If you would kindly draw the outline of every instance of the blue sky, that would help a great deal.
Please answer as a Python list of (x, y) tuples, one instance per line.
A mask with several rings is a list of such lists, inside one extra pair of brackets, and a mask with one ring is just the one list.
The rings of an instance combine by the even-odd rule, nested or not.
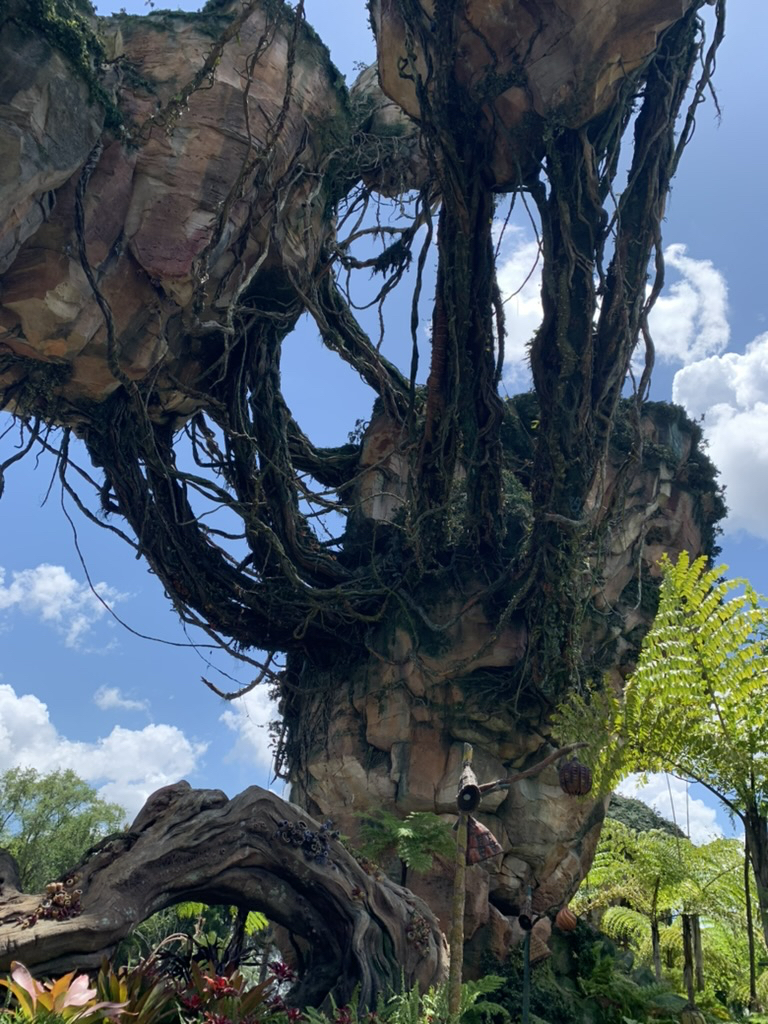
[[(141, 639), (119, 624), (91, 592), (53, 475), (52, 459), (26, 459), (9, 469), (0, 514), (0, 769), (26, 763), (44, 771), (69, 766), (133, 814), (155, 788), (185, 776), (194, 786), (222, 788), (231, 796), (248, 785), (270, 783), (270, 754), (266, 723), (275, 714), (263, 690), (234, 705), (219, 700), (199, 682), (203, 674), (224, 688), (233, 688), (218, 668), (246, 683), (250, 674), (214, 651), (192, 647), (156, 580), (126, 546), (69, 508), (91, 583), (132, 630), (157, 639)], [(669, 282), (651, 320), (658, 355), (653, 394), (658, 398), (674, 398), (703, 420), (712, 456), (721, 469), (731, 513), (725, 525), (721, 559), (734, 575), (747, 575), (758, 589), (768, 593), (768, 290), (764, 281), (768, 212), (763, 183), (768, 154), (763, 107), (767, 77), (762, 41), (768, 36), (768, 4), (731, 4), (726, 38), (718, 59), (716, 84), (723, 115), (719, 125), (711, 101), (700, 111), (697, 129), (677, 175), (664, 228)], [(317, 443), (336, 443), (370, 413), (370, 394), (347, 367), (322, 349), (315, 329), (305, 323), (287, 345), (284, 371), (288, 402)], [(307, 17), (328, 45), (335, 61), (351, 82), (355, 63), (374, 58), (364, 0), (305, 0)], [(527, 386), (523, 348), (539, 317), (536, 274), (507, 305), (510, 332), (506, 381), (510, 394)], [(519, 288), (531, 269), (536, 247), (523, 220), (506, 234), (500, 272), (502, 287), (510, 294)], [(701, 838), (728, 820), (694, 796), (688, 805), (692, 834)], [(669, 815), (666, 779), (653, 780), (643, 796)], [(121, 6), (133, 14), (148, 11), (142, 0), (98, 4), (103, 15)], [(682, 784), (672, 779), (678, 822), (687, 814)], [(8, 455), (14, 440), (13, 431), (0, 443), (0, 460)], [(178, 3), (180, 9), (196, 10), (197, 3)]]

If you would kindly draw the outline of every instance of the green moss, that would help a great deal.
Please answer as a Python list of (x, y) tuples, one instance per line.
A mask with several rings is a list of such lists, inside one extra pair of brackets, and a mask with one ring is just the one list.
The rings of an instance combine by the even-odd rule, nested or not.
[(100, 104), (105, 110), (105, 127), (118, 133), (122, 125), (122, 117), (114, 102), (102, 85), (100, 68), (106, 58), (104, 47), (93, 26), (93, 6), (86, 0), (27, 0), (25, 5), (18, 4), (12, 5), (6, 1), (2, 9), (23, 30), (46, 39), (49, 45), (65, 56), (77, 74), (87, 85), (91, 102)]
[(0, 407), (11, 407), (18, 416), (33, 418), (39, 417), (48, 422), (55, 423), (59, 418), (61, 400), (58, 394), (61, 386), (71, 374), (71, 365), (67, 363), (53, 363), (25, 358), (11, 354), (0, 355), (0, 376), (13, 375), (14, 369), (23, 369), (17, 381), (5, 387), (0, 393)]

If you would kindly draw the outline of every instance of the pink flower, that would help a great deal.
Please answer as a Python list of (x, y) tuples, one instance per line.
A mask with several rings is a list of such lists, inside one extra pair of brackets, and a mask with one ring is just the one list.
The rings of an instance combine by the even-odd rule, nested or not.
[(81, 974), (73, 980), (68, 990), (64, 996), (63, 1001), (59, 1003), (59, 1007), (74, 1006), (85, 1006), (97, 993), (97, 989), (89, 987), (89, 980), (87, 975)]

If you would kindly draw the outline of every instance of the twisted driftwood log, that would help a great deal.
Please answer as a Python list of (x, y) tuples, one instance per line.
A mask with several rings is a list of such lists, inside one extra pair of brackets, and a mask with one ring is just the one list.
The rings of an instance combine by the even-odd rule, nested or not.
[(342, 1006), (359, 985), (361, 1005), (373, 1005), (379, 992), (400, 987), (401, 972), (405, 984), (426, 987), (442, 980), (447, 972), (448, 948), (435, 918), (421, 899), (385, 878), (370, 876), (338, 842), (331, 839), (327, 857), (308, 856), (305, 848), (290, 841), (301, 834), (296, 822), (317, 836), (321, 827), (295, 806), (256, 786), (230, 800), (219, 790), (193, 790), (185, 781), (159, 790), (149, 798), (128, 831), (105, 839), (66, 875), (71, 894), (79, 889), (79, 912), (63, 920), (51, 919), (38, 912), (43, 897), (20, 893), (11, 870), (0, 871), (0, 971), (17, 959), (41, 975), (94, 966), (143, 920), (156, 911), (187, 899), (262, 910), (271, 920), (291, 932), (301, 950), (300, 978), (290, 998), (299, 1005), (318, 1005), (330, 995)]

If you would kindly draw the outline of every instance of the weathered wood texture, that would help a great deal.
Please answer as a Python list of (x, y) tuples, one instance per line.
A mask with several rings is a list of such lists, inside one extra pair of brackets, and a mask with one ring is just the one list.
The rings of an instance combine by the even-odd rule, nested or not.
[(330, 841), (330, 859), (323, 865), (307, 858), (303, 851), (277, 835), (279, 822), (306, 822), (306, 829), (316, 832), (321, 827), (297, 807), (258, 787), (252, 787), (230, 800), (219, 790), (194, 790), (184, 781), (153, 794), (126, 833), (112, 837), (68, 873), (80, 891), (81, 914), (65, 920), (40, 919), (29, 928), (23, 923), (39, 906), (42, 896), (19, 893), (10, 871), (4, 872), (0, 898), (0, 971), (17, 959), (41, 975), (94, 966), (151, 913), (185, 900), (232, 904), (260, 910), (290, 933), (299, 952), (299, 979), (291, 997), (298, 1004), (320, 1004), (330, 993), (340, 1005), (348, 1000), (358, 985), (362, 1005), (374, 1004), (378, 992), (401, 984), (428, 986), (442, 980), (448, 969), (447, 945), (436, 920), (422, 900), (382, 876), (371, 877), (337, 840)]

